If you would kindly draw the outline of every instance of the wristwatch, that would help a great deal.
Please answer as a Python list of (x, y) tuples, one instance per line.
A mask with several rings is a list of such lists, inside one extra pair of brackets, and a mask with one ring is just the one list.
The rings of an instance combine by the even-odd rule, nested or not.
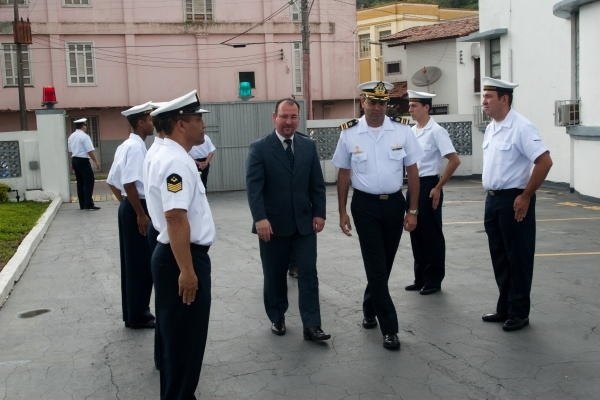
[(408, 212), (410, 214), (416, 216), (418, 215), (418, 209), (409, 209)]

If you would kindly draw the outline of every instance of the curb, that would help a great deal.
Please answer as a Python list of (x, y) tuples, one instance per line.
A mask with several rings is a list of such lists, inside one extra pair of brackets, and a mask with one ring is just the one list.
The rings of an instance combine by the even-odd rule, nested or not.
[(13, 256), (0, 272), (0, 308), (5, 303), (12, 289), (27, 267), (31, 257), (44, 236), (49, 226), (61, 205), (63, 200), (57, 196), (51, 203), (46, 210), (38, 220), (36, 224), (23, 240)]

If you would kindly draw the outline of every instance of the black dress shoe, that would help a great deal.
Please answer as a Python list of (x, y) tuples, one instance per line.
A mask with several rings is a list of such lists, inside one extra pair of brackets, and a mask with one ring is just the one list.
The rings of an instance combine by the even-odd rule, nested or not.
[(363, 328), (368, 329), (372, 329), (377, 327), (377, 321), (375, 317), (364, 317), (362, 323)]
[(303, 335), (304, 333), (304, 338), (305, 340), (316, 341), (322, 341), (327, 340), (331, 338), (331, 335), (329, 334), (324, 333), (320, 327), (315, 327), (311, 328), (304, 328)]
[(486, 314), (482, 315), (482, 320), (485, 322), (502, 322), (506, 321), (507, 317), (505, 315), (497, 313), (488, 313), (490, 314)]
[(529, 319), (527, 318), (511, 317), (504, 322), (502, 329), (505, 331), (514, 331), (519, 330), (529, 325)]
[(298, 267), (294, 265), (290, 265), (288, 271), (289, 276), (293, 278), (298, 278)]
[(400, 342), (398, 338), (397, 334), (385, 334), (383, 337), (383, 347), (389, 350), (399, 350), (400, 348)]
[(412, 284), (405, 287), (406, 292), (407, 291), (417, 291), (421, 290), (422, 286), (423, 285), (416, 284)]
[(154, 329), (156, 324), (155, 319), (151, 319), (143, 322), (125, 322), (125, 326), (128, 328), (133, 329)]
[(93, 211), (101, 209), (100, 207), (96, 206), (91, 206), (93, 207), (89, 207), (88, 210)]
[(422, 295), (429, 295), (440, 291), (442, 289), (439, 287), (425, 287), (425, 286), (418, 292)]
[(273, 334), (280, 336), (285, 335), (286, 331), (285, 321), (284, 320), (280, 320), (280, 321), (273, 323), (272, 322), (271, 330)]

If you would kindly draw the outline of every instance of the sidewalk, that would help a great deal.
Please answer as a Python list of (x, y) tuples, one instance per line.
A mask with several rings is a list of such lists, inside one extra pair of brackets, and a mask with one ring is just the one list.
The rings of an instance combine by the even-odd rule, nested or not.
[[(531, 327), (507, 334), (499, 325), (481, 322), (481, 314), (494, 311), (497, 294), (483, 228), (483, 195), (479, 181), (455, 180), (445, 190), (444, 218), (447, 247), (447, 270), (442, 292), (427, 297), (402, 289), (412, 281), (412, 258), (409, 236), (404, 233), (390, 282), (400, 321), (401, 352), (389, 352), (382, 348), (380, 331), (361, 328), (361, 301), (365, 280), (357, 237), (347, 237), (339, 231), (335, 187), (328, 186), (328, 221), (319, 238), (319, 275), (323, 328), (334, 337), (324, 346), (304, 341), (297, 305), (296, 280), (288, 279), (290, 306), (287, 316), (288, 335), (280, 337), (271, 334), (262, 303), (262, 274), (256, 237), (250, 233), (251, 221), (244, 192), (208, 193), (217, 228), (218, 240), (211, 249), (213, 295), (208, 344), (197, 394), (201, 400), (339, 399), (350, 400), (430, 399), (593, 399), (600, 393), (600, 207), (557, 189), (545, 188), (537, 194), (537, 252), (532, 295)], [(117, 203), (109, 200), (98, 204), (103, 208), (97, 212), (80, 211), (77, 204), (63, 204), (28, 267), (0, 312), (0, 400), (159, 399), (159, 375), (152, 362), (153, 331), (126, 330), (121, 320), (119, 255), (116, 218)]]

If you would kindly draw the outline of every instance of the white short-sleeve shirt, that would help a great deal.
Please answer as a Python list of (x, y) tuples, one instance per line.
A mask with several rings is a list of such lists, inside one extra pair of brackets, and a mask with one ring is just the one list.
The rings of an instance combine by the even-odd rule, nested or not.
[(162, 145), (158, 147), (149, 164), (144, 179), (146, 186), (146, 198), (148, 209), (153, 225), (159, 233), (157, 240), (161, 243), (166, 244), (170, 243), (165, 216), (165, 212), (175, 209), (186, 210), (190, 228), (190, 243), (202, 245), (211, 245), (215, 238), (215, 227), (206, 195), (204, 186), (202, 184), (194, 162), (182, 146), (169, 138), (165, 138)]
[(120, 170), (122, 162), (121, 160), (123, 151), (123, 142), (117, 148), (115, 152), (112, 165), (107, 176), (106, 182), (111, 185), (115, 187), (120, 191), (122, 195), (125, 195), (124, 187), (123, 187), (121, 179), (121, 174)]
[(358, 121), (356, 125), (342, 131), (333, 157), (332, 162), (337, 168), (351, 169), (351, 180), (353, 188), (372, 194), (388, 194), (397, 192), (402, 188), (404, 166), (409, 166), (418, 162), (423, 157), (423, 152), (415, 136), (407, 125), (394, 122), (386, 117), (383, 124), (378, 130), (378, 134), (374, 134), (363, 116)]
[(449, 154), (456, 152), (451, 140), (447, 131), (442, 127), (430, 116), (428, 123), (420, 130), (414, 125), (412, 129), (416, 137), (424, 152), (424, 156), (418, 163), (419, 177), (438, 175), (439, 174), (442, 158)]
[(190, 149), (189, 154), (194, 160), (202, 158), (207, 158), (208, 154), (214, 152), (216, 148), (208, 135), (205, 134), (204, 137), (205, 140), (203, 144), (194, 146)]
[[(129, 137), (118, 147), (111, 168), (112, 172), (114, 168), (113, 176), (109, 171), (110, 181), (107, 176), (107, 182), (120, 189), (122, 194), (126, 195), (124, 188), (125, 184), (134, 183), (137, 191), (140, 198), (145, 198), (145, 194), (143, 182), (143, 163), (147, 152), (145, 143), (140, 136), (134, 133), (130, 133)], [(114, 180), (117, 184), (112, 183)]]
[(537, 128), (528, 120), (517, 112), (511, 109), (502, 122), (493, 121), (487, 126), (483, 141), (483, 162), (482, 183), (485, 190), (496, 190), (517, 188), (524, 189), (529, 181), (534, 161), (541, 155), (548, 150), (542, 142)]
[(68, 150), (72, 155), (72, 157), (90, 158), (88, 153), (94, 150), (93, 144), (89, 135), (87, 135), (83, 130), (77, 129), (69, 136), (68, 141)]

